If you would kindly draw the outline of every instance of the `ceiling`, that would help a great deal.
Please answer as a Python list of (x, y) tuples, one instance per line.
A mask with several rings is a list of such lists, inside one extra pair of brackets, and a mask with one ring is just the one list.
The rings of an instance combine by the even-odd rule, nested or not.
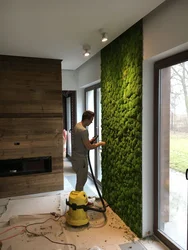
[[(0, 0), (0, 54), (33, 57), (59, 59), (63, 59), (62, 68), (64, 69), (75, 70), (109, 43), (121, 34), (135, 23), (154, 9), (166, 0)], [(88, 43), (91, 47), (91, 56), (86, 58), (83, 55), (83, 45)], [(108, 33), (109, 40), (105, 44), (101, 42), (101, 37), (100, 28)]]

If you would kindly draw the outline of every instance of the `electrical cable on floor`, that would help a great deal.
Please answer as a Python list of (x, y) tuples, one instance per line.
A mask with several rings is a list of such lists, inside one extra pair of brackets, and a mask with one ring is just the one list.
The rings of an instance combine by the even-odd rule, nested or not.
[[(28, 230), (28, 227), (31, 226), (39, 224), (43, 224), (47, 222), (49, 220), (58, 221), (60, 218), (66, 216), (65, 215), (59, 216), (57, 219), (49, 218), (45, 221), (44, 222), (40, 222), (34, 223), (27, 225), (25, 230), (27, 230), (25, 231), (35, 236), (40, 236), (45, 238), (51, 242), (57, 244), (63, 245), (66, 246), (70, 246), (74, 248), (76, 250), (76, 246), (74, 244), (70, 243), (64, 243), (56, 241), (54, 241), (49, 238), (45, 235), (41, 233), (42, 234), (39, 234), (32, 232)], [(53, 215), (54, 215), (54, 213), (50, 213)]]
[(57, 244), (69, 246), (71, 246), (76, 250), (76, 246), (74, 244), (68, 243), (64, 243), (56, 241), (54, 241), (47, 237), (46, 235), (42, 234), (37, 234), (33, 232), (29, 231), (26, 227), (26, 231), (31, 234), (35, 236), (40, 236), (45, 238), (51, 242)]
[(1, 242), (8, 240), (17, 236), (20, 235), (20, 234), (25, 232), (26, 228), (26, 226), (19, 225), (21, 226), (15, 226), (8, 229), (0, 233), (0, 235), (1, 235), (16, 228), (24, 228), (22, 231), (17, 234), (10, 236), (4, 239), (0, 239), (0, 243)]
[(57, 244), (63, 245), (70, 246), (74, 248), (76, 250), (76, 246), (74, 244), (68, 243), (64, 243), (56, 241), (54, 241), (49, 238), (45, 235), (41, 233), (42, 234), (38, 234), (33, 232), (29, 230), (28, 231), (28, 227), (35, 225), (43, 224), (50, 220), (52, 220), (56, 222), (61, 218), (65, 216), (65, 214), (61, 216), (59, 216), (55, 214), (57, 213), (52, 213), (50, 214), (56, 217), (57, 216), (57, 219), (49, 218), (46, 220), (42, 222), (38, 222), (29, 224), (27, 226), (21, 225), (12, 227), (0, 233), (0, 235), (1, 235), (7, 232), (16, 228), (25, 228), (22, 231), (17, 234), (14, 235), (4, 239), (0, 239), (0, 242), (2, 242), (6, 240), (8, 240), (19, 235), (24, 234), (22, 233), (26, 232), (32, 235), (36, 236), (40, 236), (45, 238), (51, 242)]

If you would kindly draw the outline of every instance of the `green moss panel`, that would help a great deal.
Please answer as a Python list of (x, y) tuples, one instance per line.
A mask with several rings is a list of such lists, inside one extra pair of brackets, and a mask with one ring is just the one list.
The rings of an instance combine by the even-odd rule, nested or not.
[(141, 238), (142, 232), (142, 71), (143, 49), (143, 42), (142, 21), (140, 21), (133, 26), (111, 43), (104, 48), (101, 52), (101, 76), (102, 106), (102, 137), (106, 144), (102, 152), (102, 176), (103, 196), (110, 206), (129, 227)]

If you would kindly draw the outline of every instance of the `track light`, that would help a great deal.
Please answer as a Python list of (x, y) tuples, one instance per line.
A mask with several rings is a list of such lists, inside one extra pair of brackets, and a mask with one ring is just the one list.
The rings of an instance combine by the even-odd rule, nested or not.
[(91, 48), (89, 45), (84, 45), (83, 47), (83, 51), (85, 52), (82, 54), (86, 57), (90, 56), (90, 52)]
[(107, 33), (103, 32), (102, 35), (102, 42), (106, 42), (108, 39)]

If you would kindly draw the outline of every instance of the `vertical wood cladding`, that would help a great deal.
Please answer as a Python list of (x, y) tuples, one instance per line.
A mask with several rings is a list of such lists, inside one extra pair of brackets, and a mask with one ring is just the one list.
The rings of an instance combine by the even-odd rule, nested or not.
[[(29, 178), (30, 182), (29, 189), (21, 190), (20, 184), (17, 191), (12, 193), (10, 187), (8, 194), (2, 184), (0, 187), (0, 197), (10, 194), (24, 194), (36, 192), (44, 192), (63, 188), (63, 151), (62, 128), (62, 94), (61, 71), (61, 60), (44, 59), (19, 57), (0, 55), (0, 160), (5, 159), (10, 159), (27, 158), (45, 156), (52, 156), (52, 173), (54, 177), (56, 174), (56, 182), (52, 181), (53, 178), (49, 178), (49, 174), (33, 175), (33, 179), (40, 179), (41, 175), (44, 182), (32, 182), (32, 174)], [(28, 177), (23, 176), (15, 177), (0, 177), (0, 183), (7, 183), (13, 178), (19, 182), (23, 183), (24, 188), (24, 182)], [(16, 146), (15, 142), (20, 142)]]

